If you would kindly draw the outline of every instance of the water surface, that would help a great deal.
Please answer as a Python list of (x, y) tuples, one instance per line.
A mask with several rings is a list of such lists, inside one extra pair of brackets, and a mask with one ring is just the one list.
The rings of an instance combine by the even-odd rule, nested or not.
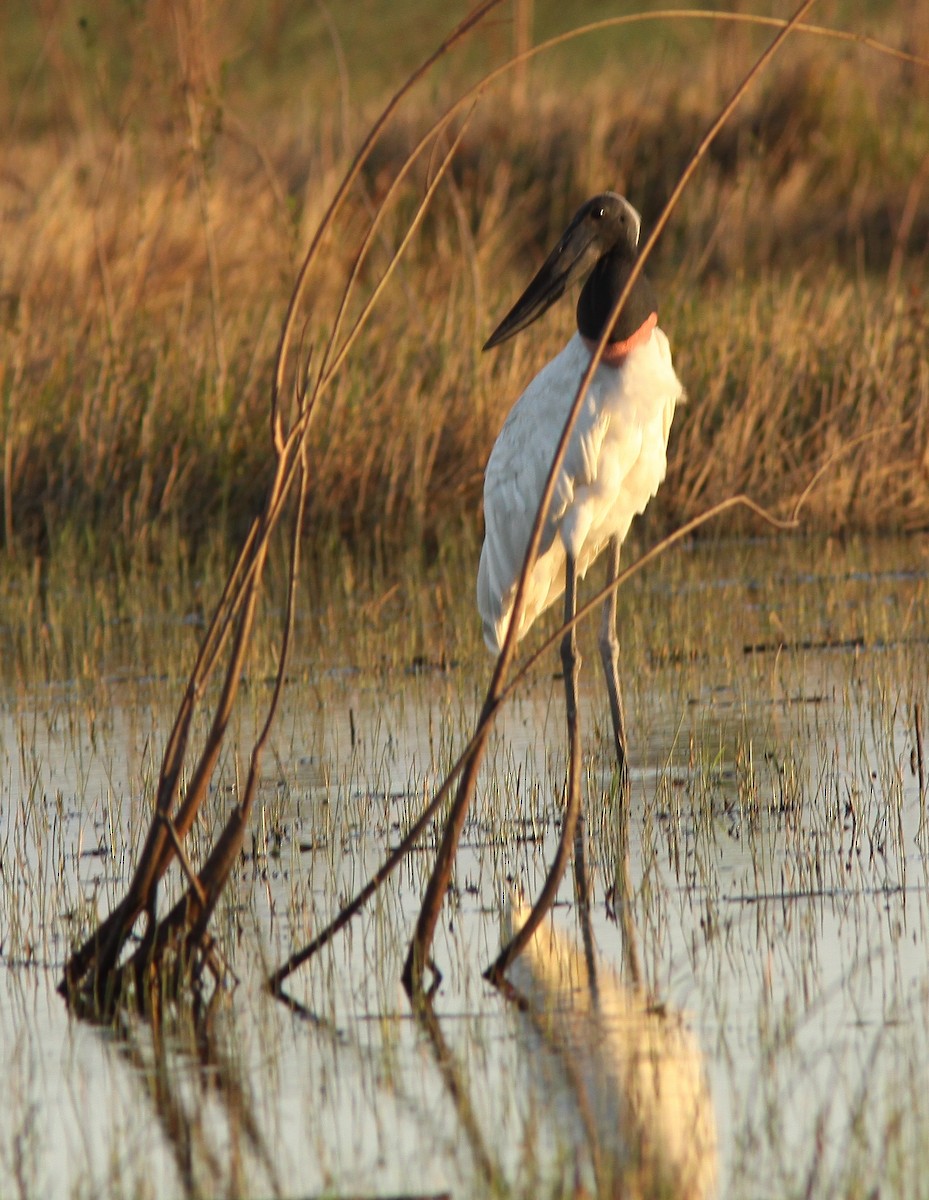
[[(215, 919), (237, 983), (200, 1041), (130, 1025), (121, 1034), (71, 1020), (54, 990), (69, 943), (119, 899), (145, 830), (157, 764), (179, 689), (149, 665), (114, 664), (97, 697), (66, 681), (7, 690), (0, 719), (0, 1062), (7, 1100), (0, 1126), (0, 1195), (99, 1196), (386, 1194), (414, 1191), (484, 1196), (492, 1182), (525, 1197), (593, 1183), (590, 1145), (570, 1086), (554, 1083), (537, 1030), (480, 977), (499, 945), (508, 896), (537, 894), (557, 839), (564, 763), (562, 699), (554, 653), (521, 690), (495, 731), (434, 949), (443, 979), (435, 999), (438, 1036), (414, 1022), (397, 980), (432, 858), (434, 838), (411, 857), (358, 920), (288, 984), (309, 1016), (296, 1016), (259, 990), (263, 974), (310, 938), (363, 883), (439, 783), (478, 711), (486, 663), (376, 670), (352, 661), (319, 662), (308, 648), (299, 653), (272, 744), (249, 845)], [(915, 709), (925, 714), (929, 586), (921, 540), (841, 545), (736, 542), (676, 553), (623, 592), (624, 675), (634, 779), (628, 829), (635, 935), (649, 1000), (683, 1020), (702, 1056), (717, 1133), (721, 1195), (920, 1194), (925, 1176), (929, 1031), (927, 840), (916, 760)], [(582, 704), (596, 946), (604, 971), (627, 975), (614, 903), (621, 825), (611, 794), (608, 718), (593, 645), (585, 643)], [(231, 803), (268, 688), (254, 681), (191, 854)], [(568, 878), (553, 917), (557, 930), (576, 940), (579, 922)]]

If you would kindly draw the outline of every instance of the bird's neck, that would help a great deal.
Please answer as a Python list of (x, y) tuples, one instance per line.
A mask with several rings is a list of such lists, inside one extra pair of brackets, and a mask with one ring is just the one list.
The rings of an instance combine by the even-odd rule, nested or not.
[[(599, 259), (584, 285), (577, 306), (577, 330), (591, 349), (599, 342), (617, 301), (625, 288), (634, 264), (627, 252), (613, 251)], [(630, 351), (648, 339), (657, 322), (657, 297), (651, 284), (644, 274), (640, 274), (633, 285), (605, 348), (602, 361), (608, 364), (622, 362)]]
[[(658, 323), (657, 313), (652, 312), (633, 334), (622, 341), (609, 340), (605, 345), (600, 360), (601, 364), (616, 367), (620, 366), (632, 351), (647, 342)], [(593, 339), (582, 334), (582, 339), (589, 352), (593, 354), (599, 343), (599, 338)]]

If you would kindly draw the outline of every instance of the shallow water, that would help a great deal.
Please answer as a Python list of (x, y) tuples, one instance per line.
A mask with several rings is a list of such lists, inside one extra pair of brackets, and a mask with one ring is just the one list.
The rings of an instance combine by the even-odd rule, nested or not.
[[(431, 842), (407, 862), (356, 922), (289, 982), (289, 991), (315, 1018), (299, 1018), (258, 990), (262, 975), (304, 942), (359, 888), (440, 780), (478, 711), (484, 666), (375, 672), (335, 663), (290, 686), (269, 754), (253, 839), (215, 920), (239, 985), (218, 1010), (210, 1037), (192, 1045), (181, 1032), (158, 1045), (144, 1028), (105, 1032), (69, 1018), (54, 990), (70, 937), (117, 901), (135, 857), (169, 720), (172, 687), (156, 678), (110, 680), (103, 703), (66, 685), (7, 693), (0, 719), (0, 1065), (8, 1096), (0, 1128), (0, 1195), (385, 1194), (407, 1191), (484, 1195), (492, 1182), (522, 1197), (594, 1185), (588, 1126), (528, 1021), (480, 978), (499, 945), (504, 908), (513, 887), (537, 894), (557, 837), (563, 770), (562, 696), (553, 655), (520, 692), (495, 731), (434, 952), (444, 978), (434, 1002), (442, 1048), (412, 1018), (397, 979), (432, 858)], [(927, 832), (915, 763), (914, 705), (926, 712), (929, 573), (920, 540), (819, 547), (744, 542), (677, 553), (624, 591), (624, 675), (634, 777), (628, 837), (635, 934), (648, 994), (671, 1015), (683, 1012), (703, 1056), (717, 1133), (721, 1195), (919, 1194), (925, 1180), (929, 1051)], [(622, 973), (622, 939), (613, 912), (619, 821), (611, 801), (606, 711), (591, 643), (582, 672), (594, 934), (603, 970)], [(214, 789), (214, 820), (229, 802), (264, 698), (257, 684)], [(554, 922), (568, 938), (579, 936), (571, 879), (563, 883)]]

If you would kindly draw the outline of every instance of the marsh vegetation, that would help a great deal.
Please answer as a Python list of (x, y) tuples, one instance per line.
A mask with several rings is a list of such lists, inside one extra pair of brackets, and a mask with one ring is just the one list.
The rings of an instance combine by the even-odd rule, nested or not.
[[(102, 4), (81, 23), (67, 5), (44, 27), (15, 8), (2, 15), (4, 44), (20, 48), (8, 67), (0, 208), (5, 249), (0, 330), (4, 366), (4, 530), (8, 548), (53, 545), (67, 530), (97, 553), (156, 553), (177, 530), (191, 549), (215, 535), (240, 536), (259, 504), (268, 480), (267, 400), (281, 321), (303, 251), (376, 109), (361, 62), (338, 89), (339, 51), (355, 53), (358, 31), (281, 10), (276, 22), (248, 4), (171, 4), (136, 10)], [(927, 81), (925, 71), (852, 46), (802, 36), (745, 98), (686, 193), (651, 262), (679, 370), (695, 402), (678, 414), (668, 481), (651, 521), (665, 529), (739, 490), (770, 506), (806, 487), (811, 472), (841, 448), (844, 452), (810, 499), (809, 518), (824, 527), (920, 528), (927, 520), (925, 302)], [(532, 100), (514, 100), (511, 74), (481, 99), (432, 205), (311, 431), (313, 528), (394, 549), (418, 540), (436, 551), (457, 523), (477, 529), (482, 468), (507, 408), (530, 374), (563, 343), (563, 323), (554, 315), (526, 342), (484, 360), (478, 351), (490, 328), (581, 199), (608, 184), (628, 193), (650, 227), (701, 134), (770, 32), (739, 24), (678, 20), (590, 33), (531, 62)], [(305, 345), (319, 352), (366, 223), (410, 150), (449, 100), (513, 47), (511, 24), (497, 19), (431, 85), (413, 92), (366, 165), (311, 277)], [(433, 163), (424, 161), (385, 218), (363, 270), (357, 307), (394, 252)], [(904, 2), (869, 11), (866, 32), (918, 52), (924, 24)], [(383, 39), (395, 25), (441, 31), (410, 3), (407, 18), (374, 8), (368, 18)], [(404, 33), (390, 41), (398, 56), (395, 87), (414, 64)], [(537, 38), (558, 28), (557, 14), (538, 3)], [(615, 64), (609, 72), (584, 75), (599, 55)], [(834, 3), (813, 14), (827, 22)]]
[[(910, 53), (908, 61), (807, 33), (758, 81), (701, 166), (650, 266), (690, 401), (674, 431), (670, 475), (631, 552), (739, 490), (806, 528), (774, 540), (744, 511), (674, 548), (621, 586), (620, 608), (633, 769), (629, 826), (617, 820), (607, 715), (596, 689), (581, 697), (594, 944), (581, 971), (571, 882), (527, 955), (522, 1009), (481, 980), (518, 898), (538, 895), (561, 826), (565, 770), (560, 684), (547, 657), (521, 684), (491, 733), (434, 945), (442, 985), (414, 1020), (397, 982), (441, 830), (441, 814), (357, 918), (287, 981), (287, 1008), (267, 992), (267, 976), (355, 896), (439, 788), (473, 730), (488, 673), (471, 604), (482, 464), (509, 402), (564, 337), (557, 319), (486, 364), (477, 352), (495, 314), (592, 181), (621, 186), (654, 220), (700, 135), (772, 33), (740, 22), (669, 18), (589, 33), (505, 76), (392, 187), (435, 115), (520, 42), (520, 20), (492, 22), (406, 99), (353, 185), (312, 267), (284, 388), (273, 358), (301, 255), (390, 81), (360, 57), (401, 20), (441, 36), (416, 4), (358, 15), (165, 1), (142, 9), (3, 11), (9, 55), (1, 196), (4, 524), (0, 846), (0, 1024), (8, 1101), (0, 1127), (0, 1192), (24, 1196), (452, 1192), (457, 1195), (689, 1194), (671, 1167), (680, 1143), (661, 1142), (662, 1060), (678, 1064), (705, 1153), (687, 1176), (732, 1195), (919, 1195), (925, 1170), (927, 1032), (925, 759), (927, 436), (925, 153), (929, 84), (915, 4), (872, 9), (868, 32)], [(299, 573), (270, 542), (230, 606), (231, 673), (197, 680), (182, 737), (216, 755), (208, 777), (181, 753), (171, 794), (197, 797), (182, 853), (123, 931), (110, 968), (136, 958), (134, 1007), (77, 973), (62, 988), (99, 1025), (72, 1020), (54, 993), (66, 961), (122, 903), (156, 826), (177, 710), (236, 549), (289, 462), (298, 473)], [(146, 993), (146, 938), (191, 894), (210, 920), (201, 952), (212, 987)], [(340, 294), (373, 217), (379, 222), (344, 315), (349, 330), (387, 270), (391, 278), (345, 359), (326, 377)], [(248, 821), (216, 887), (196, 877), (246, 802)], [(861, 14), (823, 3), (818, 17), (860, 30)], [(411, 35), (397, 50), (398, 72), (428, 52)], [(537, 5), (535, 39), (556, 31), (558, 13)], [(213, 740), (230, 679), (239, 701)], [(584, 1015), (599, 986), (606, 1026)]]

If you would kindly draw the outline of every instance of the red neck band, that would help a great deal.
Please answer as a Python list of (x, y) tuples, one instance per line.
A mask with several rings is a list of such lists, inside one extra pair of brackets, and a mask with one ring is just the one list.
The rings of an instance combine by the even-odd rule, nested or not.
[[(639, 328), (627, 339), (617, 342), (607, 342), (600, 361), (602, 365), (617, 367), (623, 363), (631, 351), (642, 345), (648, 340), (658, 321), (657, 313), (653, 312)], [(597, 347), (597, 341), (582, 335), (582, 340), (592, 355)]]

